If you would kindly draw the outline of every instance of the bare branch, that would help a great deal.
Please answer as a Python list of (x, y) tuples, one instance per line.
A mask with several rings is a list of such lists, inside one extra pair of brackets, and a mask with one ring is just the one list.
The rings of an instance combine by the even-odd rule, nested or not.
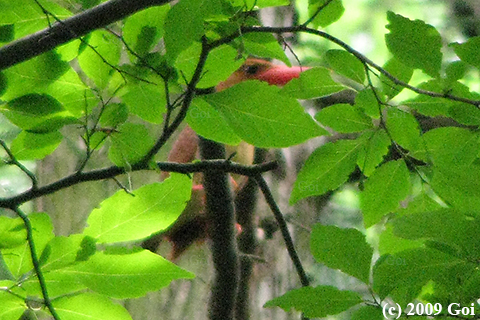
[[(45, 195), (51, 194), (58, 191), (83, 182), (110, 179), (116, 176), (130, 172), (142, 170), (151, 170), (152, 168), (147, 164), (135, 165), (128, 169), (116, 166), (84, 172), (77, 172), (73, 174), (37, 189), (31, 189), (25, 192), (15, 196), (7, 198), (0, 198), (0, 208), (14, 208), (18, 205)], [(211, 160), (185, 164), (160, 162), (156, 163), (159, 170), (187, 174), (197, 172), (203, 172), (208, 170), (212, 171), (236, 173), (241, 175), (252, 176), (275, 169), (277, 166), (277, 162), (271, 162), (260, 165), (247, 166), (235, 163), (225, 160)]]
[[(209, 233), (211, 241), (211, 246), (212, 258), (215, 270), (215, 275), (212, 286), (209, 309), (209, 320), (234, 320), (235, 301), (237, 293), (239, 276), (238, 252), (236, 244), (235, 233), (235, 216), (232, 195), (227, 173), (208, 170), (204, 172), (203, 183), (206, 196), (206, 212), (209, 223)], [(222, 144), (200, 137), (199, 144), (202, 159), (220, 159), (225, 158), (225, 148)]]
[(255, 179), (275, 217), (280, 229), (285, 242), (287, 250), (294, 265), (296, 269), (301, 282), (303, 286), (309, 286), (309, 280), (306, 274), (299, 257), (297, 253), (291, 237), (285, 220), (266, 182), (260, 174), (256, 176), (255, 175)]

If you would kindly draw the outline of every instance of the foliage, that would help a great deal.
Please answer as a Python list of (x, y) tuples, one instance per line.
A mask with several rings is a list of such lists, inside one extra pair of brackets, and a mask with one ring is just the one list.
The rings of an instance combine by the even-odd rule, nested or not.
[[(130, 193), (120, 190), (91, 212), (84, 232), (66, 237), (55, 236), (47, 213), (23, 214), (20, 204), (80, 182), (109, 178), (134, 170), (154, 170), (154, 157), (184, 119), (205, 138), (234, 145), (243, 140), (262, 148), (286, 148), (332, 132), (349, 134), (314, 150), (299, 173), (290, 197), (291, 205), (307, 197), (324, 195), (352, 182), (352, 174), (359, 170), (361, 178), (353, 183), (359, 186), (364, 227), (380, 229), (378, 249), (368, 242), (362, 230), (316, 225), (312, 228), (310, 250), (316, 261), (360, 280), (370, 294), (324, 286), (298, 288), (268, 302), (265, 307), (280, 307), (288, 311), (294, 308), (309, 317), (324, 317), (355, 308), (353, 319), (380, 319), (386, 303), (393, 301), (406, 312), (411, 303), (443, 306), (435, 316), (449, 318), (447, 307), (453, 301), (470, 308), (479, 296), (480, 224), (480, 182), (479, 154), (480, 96), (465, 84), (464, 79), (471, 70), (478, 72), (478, 37), (443, 48), (442, 36), (433, 26), (388, 11), (385, 41), (392, 57), (382, 68), (339, 39), (314, 28), (335, 23), (345, 11), (341, 1), (309, 1), (310, 20), (290, 28), (263, 28), (250, 12), (259, 8), (284, 5), (286, 1), (182, 0), (175, 5), (165, 4), (141, 10), (117, 25), (95, 31), (5, 70), (0, 75), (1, 113), (21, 130), (9, 145), (2, 140), (5, 161), (19, 167), (31, 180), (30, 190), (0, 199), (0, 207), (14, 211), (19, 217), (0, 216), (0, 319), (17, 319), (35, 303), (43, 303), (57, 319), (131, 319), (126, 310), (112, 300), (139, 297), (168, 285), (173, 280), (194, 275), (152, 253), (131, 244), (169, 227), (183, 211), (193, 185), (188, 175), (174, 174), (164, 182), (146, 185)], [(219, 93), (196, 94), (227, 79), (250, 54), (289, 62), (274, 36), (289, 31), (323, 37), (341, 47), (323, 53), (326, 65), (312, 68), (280, 89), (257, 81), (247, 81)], [(0, 0), (1, 42), (11, 42), (49, 26), (56, 19), (64, 19), (74, 14), (54, 2)], [(64, 138), (65, 126), (74, 127), (83, 140), (84, 161), (76, 173), (51, 185), (38, 186), (36, 176), (18, 160), (39, 160), (53, 153)], [(296, 99), (314, 99), (339, 92), (347, 88), (357, 92), (354, 104), (340, 103), (329, 106), (310, 117)], [(101, 148), (108, 148), (109, 168), (85, 172), (90, 157)], [(424, 120), (436, 117), (449, 120), (448, 125), (425, 129)], [(148, 122), (164, 128), (160, 136), (154, 136), (144, 127)], [(411, 90), (415, 95), (402, 102), (395, 98), (403, 90)], [(452, 62), (443, 60), (442, 50), (448, 50), (460, 60)], [(410, 84), (413, 73), (422, 71), (425, 81)], [(195, 172), (173, 166), (170, 171)], [(82, 0), (85, 7), (95, 4)]]

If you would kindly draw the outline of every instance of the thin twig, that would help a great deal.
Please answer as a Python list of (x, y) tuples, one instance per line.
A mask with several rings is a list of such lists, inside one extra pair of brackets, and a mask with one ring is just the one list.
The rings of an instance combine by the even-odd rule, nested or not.
[(7, 163), (12, 164), (16, 166), (28, 176), (32, 183), (32, 190), (36, 190), (38, 186), (38, 182), (36, 177), (34, 173), (27, 169), (22, 163), (18, 161), (14, 155), (3, 140), (0, 139), (0, 144), (3, 148), (9, 157), (11, 159), (7, 161)]
[[(299, 257), (297, 253), (292, 239), (290, 235), (286, 221), (277, 204), (266, 182), (260, 174), (257, 174), (254, 178), (265, 197), (267, 203), (272, 211), (281, 231), (287, 250), (296, 270), (301, 282), (302, 286), (306, 287), (310, 285), (310, 282), (307, 276)], [(309, 320), (303, 313), (302, 315), (302, 320)]]
[(272, 211), (278, 224), (285, 242), (287, 250), (294, 265), (301, 282), (302, 286), (309, 286), (309, 280), (303, 267), (299, 257), (297, 253), (292, 239), (288, 230), (287, 224), (268, 186), (266, 182), (260, 174), (259, 174), (254, 177), (265, 198), (267, 203)]
[(30, 254), (34, 268), (42, 293), (45, 305), (48, 309), (55, 320), (60, 320), (60, 318), (55, 310), (51, 301), (49, 297), (45, 279), (42, 271), (40, 265), (38, 257), (36, 251), (35, 246), (35, 242), (33, 238), (33, 230), (30, 219), (28, 217), (19, 207), (14, 207), (16, 208), (12, 208), (16, 213), (23, 221), (26, 229), (27, 235), (27, 240), (30, 251)]
[(312, 22), (321, 12), (326, 7), (334, 0), (329, 0), (326, 2), (318, 8), (314, 14), (306, 21), (301, 25), (306, 26)]
[(196, 87), (197, 84), (200, 80), (203, 72), (203, 68), (206, 62), (208, 55), (213, 48), (216, 48), (209, 45), (205, 37), (202, 37), (202, 48), (196, 68), (194, 73), (191, 79), (188, 83), (179, 113), (176, 116), (171, 125), (166, 128), (165, 129), (160, 137), (155, 144), (139, 163), (141, 164), (148, 163), (152, 158), (163, 146), (177, 129), (186, 117), (188, 109), (195, 95)]

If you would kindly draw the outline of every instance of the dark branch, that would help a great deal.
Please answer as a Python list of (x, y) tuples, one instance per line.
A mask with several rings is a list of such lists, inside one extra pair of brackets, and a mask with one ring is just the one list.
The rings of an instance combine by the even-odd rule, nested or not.
[[(127, 170), (121, 167), (113, 166), (106, 168), (83, 172), (76, 173), (59, 180), (52, 183), (36, 189), (31, 189), (18, 195), (8, 198), (0, 198), (0, 207), (5, 208), (12, 208), (13, 210), (19, 205), (26, 202), (55, 192), (83, 182), (105, 180), (129, 172), (143, 170), (152, 170), (147, 164), (141, 166), (137, 165)], [(186, 164), (158, 162), (157, 166), (160, 170), (165, 171), (187, 174), (191, 173), (208, 171), (227, 172), (250, 176), (254, 176), (260, 173), (269, 171), (275, 169), (277, 165), (274, 161), (260, 165), (246, 166), (235, 163), (225, 160), (212, 160)]]
[[(215, 269), (215, 276), (212, 286), (212, 291), (210, 299), (209, 316), (210, 320), (234, 320), (235, 301), (237, 292), (239, 271), (238, 258), (235, 235), (235, 218), (232, 194), (227, 174), (216, 171), (208, 170), (204, 172), (203, 183), (206, 196), (206, 209), (208, 221), (208, 229), (211, 240), (211, 245), (212, 257)], [(225, 147), (219, 143), (200, 137), (199, 144), (202, 159), (221, 159), (225, 158)]]
[(105, 27), (110, 24), (123, 19), (139, 11), (152, 6), (159, 6), (167, 3), (173, 0), (110, 0), (99, 5), (62, 21), (54, 24), (50, 27), (32, 34), (8, 44), (0, 48), (0, 71), (14, 65), (31, 59), (56, 47), (78, 38), (98, 29)]
[(291, 237), (285, 220), (280, 210), (277, 205), (275, 200), (267, 184), (261, 175), (257, 175), (255, 179), (264, 196), (266, 201), (273, 213), (278, 224), (286, 245), (287, 250), (299, 276), (302, 286), (309, 286), (309, 281), (307, 276), (304, 270), (295, 248)]
[[(237, 238), (238, 247), (240, 252), (240, 268), (239, 283), (235, 308), (235, 318), (239, 320), (246, 320), (250, 319), (250, 291), (251, 277), (253, 270), (253, 264), (257, 246), (256, 229), (254, 210), (255, 210), (258, 196), (258, 188), (254, 179), (249, 178), (242, 188), (237, 193), (235, 199), (235, 210), (237, 222), (241, 227), (241, 232)], [(260, 163), (264, 162), (267, 151), (264, 149), (255, 148), (255, 154), (254, 163)]]

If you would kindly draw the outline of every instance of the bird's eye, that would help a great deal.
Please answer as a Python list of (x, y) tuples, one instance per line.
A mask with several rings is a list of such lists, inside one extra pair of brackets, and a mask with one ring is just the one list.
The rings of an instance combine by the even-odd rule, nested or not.
[(249, 75), (254, 75), (259, 71), (260, 67), (259, 65), (253, 65), (249, 66), (246, 66), (245, 73)]

